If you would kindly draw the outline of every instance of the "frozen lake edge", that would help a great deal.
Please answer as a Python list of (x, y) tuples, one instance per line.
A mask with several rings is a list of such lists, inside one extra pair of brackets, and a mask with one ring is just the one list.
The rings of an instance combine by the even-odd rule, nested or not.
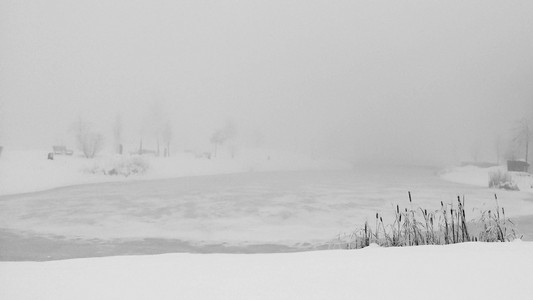
[[(0, 197), (1, 219), (0, 241), (3, 249), (0, 253), (0, 260), (49, 260), (95, 256), (168, 253), (173, 252), (214, 253), (272, 253), (317, 250), (333, 248), (330, 243), (339, 234), (352, 230), (378, 211), (386, 215), (391, 210), (392, 204), (408, 205), (406, 190), (413, 191), (415, 205), (429, 208), (439, 206), (441, 201), (454, 201), (459, 193), (467, 196), (467, 207), (493, 206), (493, 190), (443, 181), (435, 173), (435, 169), (397, 168), (386, 171), (382, 169), (361, 172), (349, 171), (298, 171), (230, 174), (130, 182), (123, 182), (70, 186), (42, 192)], [(510, 213), (517, 212), (516, 207), (521, 207), (518, 223), (527, 226), (527, 238), (531, 233), (531, 218), (524, 204), (532, 205), (531, 194), (497, 191), (500, 195), (502, 203)], [(42, 249), (33, 252), (27, 249)]]

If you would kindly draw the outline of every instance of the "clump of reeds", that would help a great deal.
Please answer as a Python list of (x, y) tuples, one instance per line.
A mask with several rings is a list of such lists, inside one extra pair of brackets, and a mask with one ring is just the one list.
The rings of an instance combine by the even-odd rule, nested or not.
[(383, 218), (378, 212), (375, 216), (375, 227), (371, 227), (369, 221), (365, 222), (363, 227), (343, 237), (339, 236), (335, 244), (343, 248), (354, 249), (367, 247), (372, 243), (387, 247), (395, 246), (440, 245), (474, 241), (485, 242), (506, 242), (518, 238), (512, 221), (505, 216), (505, 208), (499, 207), (495, 193), (496, 206), (495, 210), (482, 211), (479, 218), (467, 221), (465, 206), (465, 197), (458, 196), (456, 201), (446, 204), (441, 201), (441, 205), (439, 209), (432, 211), (421, 208), (413, 209), (411, 192), (408, 192), (410, 208), (400, 209), (400, 205), (396, 205), (392, 223), (385, 225)]
[(509, 190), (519, 190), (519, 189), (516, 183), (515, 183), (511, 174), (507, 172), (503, 172), (500, 170), (497, 171), (489, 173), (489, 187), (492, 188), (497, 188)]

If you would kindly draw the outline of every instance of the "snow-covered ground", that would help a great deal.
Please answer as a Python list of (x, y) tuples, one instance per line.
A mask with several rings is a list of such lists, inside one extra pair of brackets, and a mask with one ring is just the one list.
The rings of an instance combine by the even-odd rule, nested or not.
[[(488, 187), (489, 179), (490, 174), (494, 172), (507, 172), (507, 168), (504, 166), (499, 166), (484, 168), (468, 165), (466, 166), (456, 167), (452, 167), (442, 171), (441, 176), (442, 179), (452, 182), (473, 185), (483, 187)], [(533, 175), (525, 173), (509, 172), (513, 181), (521, 191), (529, 192), (533, 193)]]
[[(40, 236), (60, 236), (64, 239), (102, 240), (111, 241), (118, 239), (141, 240), (147, 238), (179, 240), (196, 245), (221, 245), (242, 246), (272, 244), (299, 248), (303, 244), (322, 246), (335, 240), (339, 234), (349, 234), (378, 212), (387, 223), (394, 219), (395, 207), (434, 210), (440, 209), (440, 203), (456, 203), (458, 194), (466, 196), (467, 220), (479, 218), (479, 212), (497, 208), (493, 193), (498, 193), (500, 206), (505, 207), (507, 217), (528, 216), (533, 214), (531, 195), (527, 193), (483, 188), (446, 182), (438, 178), (432, 169), (412, 167), (388, 167), (380, 169), (359, 167), (353, 170), (280, 172), (264, 172), (202, 176), (161, 180), (82, 185), (23, 195), (2, 197), (0, 203), (0, 229)], [(407, 191), (411, 191), (413, 203), (409, 202)]]
[[(394, 248), (369, 247), (361, 250), (337, 250), (276, 254), (190, 254), (186, 253), (136, 256), (121, 256), (40, 262), (0, 262), (0, 299), (7, 299), (332, 299), (508, 299), (529, 299), (533, 293), (533, 255), (533, 242), (517, 242), (510, 243), (468, 243), (455, 245)], [(347, 167), (341, 163), (326, 162), (298, 156), (251, 151), (237, 159), (200, 159), (188, 154), (177, 155), (168, 159), (146, 158), (150, 167), (145, 175), (125, 177), (94, 174), (87, 171), (106, 169), (116, 163), (116, 158), (110, 157), (88, 160), (77, 157), (58, 157), (53, 161), (45, 160), (46, 152), (7, 152), (0, 158), (0, 195), (34, 191), (69, 185), (111, 181), (154, 179), (185, 176), (278, 170), (296, 170)], [(462, 167), (448, 170), (440, 176), (450, 181), (487, 187), (489, 169)], [(388, 188), (376, 187), (389, 194)], [(378, 183), (381, 177), (371, 178)]]
[(171, 254), (147, 256), (128, 256), (80, 259), (44, 262), (0, 262), (0, 294), (2, 299), (210, 299), (485, 299), (530, 299), (533, 294), (533, 242), (514, 242), (510, 243), (471, 243), (443, 246), (425, 246), (401, 248), (387, 248), (371, 247), (353, 251), (337, 250), (282, 254)]
[(332, 169), (345, 169), (351, 166), (346, 162), (318, 159), (281, 151), (254, 149), (242, 149), (237, 157), (233, 159), (227, 155), (211, 159), (197, 157), (191, 153), (178, 153), (169, 158), (155, 157), (148, 155), (140, 157), (148, 166), (146, 173), (127, 177), (118, 175), (104, 175), (102, 170), (110, 170), (115, 165), (132, 157), (127, 155), (123, 156), (103, 155), (94, 159), (87, 159), (76, 155), (70, 156), (56, 155), (54, 160), (47, 160), (47, 150), (13, 151), (4, 148), (0, 161), (0, 195), (14, 194), (38, 191), (65, 186), (90, 183), (120, 181), (158, 179), (189, 176), (268, 171)]

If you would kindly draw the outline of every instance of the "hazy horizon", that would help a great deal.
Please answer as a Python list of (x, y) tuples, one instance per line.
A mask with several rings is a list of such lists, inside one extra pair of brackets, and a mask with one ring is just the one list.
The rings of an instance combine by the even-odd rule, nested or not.
[(0, 103), (3, 107), (0, 123), (0, 145), (13, 148), (46, 148), (58, 143), (73, 144), (69, 128), (80, 116), (91, 123), (112, 143), (112, 127), (118, 114), (123, 121), (125, 143), (135, 144), (142, 138), (151, 143), (147, 127), (152, 123), (154, 105), (160, 108), (160, 119), (172, 122), (174, 149), (210, 150), (209, 137), (230, 119), (236, 125), (240, 143), (287, 149), (352, 160), (388, 160), (418, 163), (470, 160), (473, 148), (481, 148), (480, 158), (491, 160), (494, 140), (498, 134), (506, 137), (516, 120), (533, 116), (533, 1), (528, 1), (243, 1), (73, 1), (59, 0), (26, 2), (6, 0), (0, 3)]

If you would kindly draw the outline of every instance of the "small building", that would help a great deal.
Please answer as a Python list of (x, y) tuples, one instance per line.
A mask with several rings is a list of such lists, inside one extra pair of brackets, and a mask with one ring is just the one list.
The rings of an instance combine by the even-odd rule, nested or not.
[(508, 160), (507, 163), (507, 167), (508, 171), (519, 172), (528, 172), (529, 167), (529, 163), (525, 161), (515, 160)]

